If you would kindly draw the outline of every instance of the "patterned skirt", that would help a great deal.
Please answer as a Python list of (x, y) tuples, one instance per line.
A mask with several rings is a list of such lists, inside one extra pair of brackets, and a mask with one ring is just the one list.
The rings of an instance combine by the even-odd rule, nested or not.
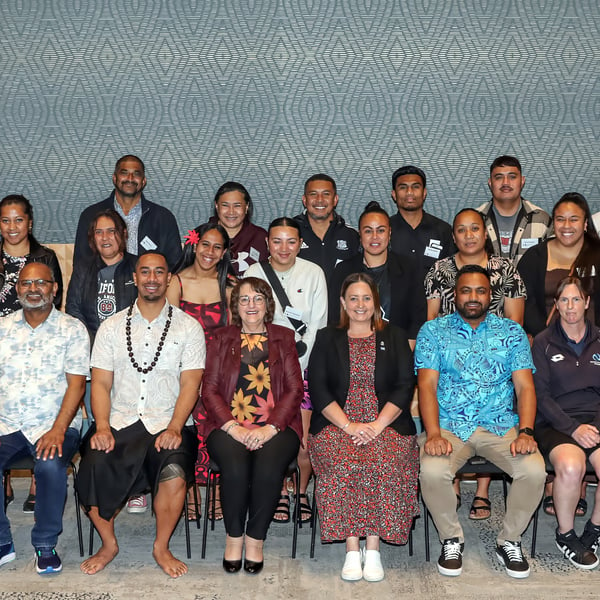
[(389, 426), (374, 440), (365, 446), (355, 446), (349, 436), (339, 428), (330, 425), (317, 434), (309, 436), (309, 449), (312, 465), (317, 477), (316, 496), (321, 524), (321, 537), (323, 542), (342, 540), (354, 536), (363, 537), (374, 534), (386, 541), (397, 544), (406, 544), (414, 516), (419, 514), (417, 495), (417, 480), (419, 467), (416, 437), (400, 435)]

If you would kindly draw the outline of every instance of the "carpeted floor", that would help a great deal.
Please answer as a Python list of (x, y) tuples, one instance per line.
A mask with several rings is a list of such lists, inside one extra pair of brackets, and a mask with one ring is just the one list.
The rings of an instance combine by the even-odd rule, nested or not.
[[(457, 578), (440, 577), (435, 564), (440, 548), (435, 529), (431, 529), (431, 562), (425, 562), (423, 519), (418, 519), (414, 535), (414, 556), (410, 557), (407, 547), (382, 546), (382, 559), (387, 573), (383, 582), (371, 584), (366, 582), (348, 583), (341, 580), (339, 574), (344, 556), (344, 544), (317, 544), (315, 559), (309, 559), (310, 529), (306, 526), (300, 530), (297, 559), (290, 559), (292, 524), (278, 524), (271, 527), (265, 550), (265, 569), (257, 577), (242, 573), (228, 575), (220, 568), (225, 536), (222, 521), (208, 535), (207, 560), (200, 559), (201, 533), (192, 523), (192, 559), (188, 561), (189, 573), (178, 580), (169, 580), (155, 564), (151, 556), (154, 522), (150, 512), (143, 515), (119, 514), (116, 527), (121, 552), (104, 571), (94, 576), (85, 575), (79, 571), (80, 560), (76, 533), (74, 507), (71, 486), (65, 516), (65, 530), (57, 546), (65, 564), (61, 574), (44, 578), (35, 573), (29, 536), (34, 516), (21, 513), (21, 505), (27, 493), (28, 480), (19, 478), (14, 480), (16, 499), (9, 509), (18, 560), (0, 567), (0, 599), (101, 600), (163, 599), (170, 598), (197, 600), (246, 599), (285, 599), (342, 598), (346, 600), (372, 598), (454, 599), (469, 600), (524, 598), (528, 600), (546, 600), (553, 597), (574, 599), (598, 597), (599, 570), (584, 573), (571, 566), (558, 552), (554, 544), (555, 519), (543, 514), (540, 518), (536, 559), (530, 560), (532, 572), (527, 580), (514, 580), (507, 576), (495, 557), (495, 537), (504, 514), (500, 484), (493, 481), (491, 489), (493, 505), (492, 517), (486, 521), (474, 522), (467, 520), (468, 510), (474, 491), (474, 484), (463, 483), (463, 506), (459, 512), (465, 531), (466, 543), (463, 575)], [(179, 558), (185, 557), (185, 539), (181, 522), (173, 536), (172, 549)], [(528, 556), (531, 538), (529, 530), (524, 536), (524, 547)], [(84, 516), (84, 537), (87, 552), (88, 522)], [(588, 501), (592, 506), (595, 487), (588, 490)], [(580, 531), (586, 519), (577, 519), (577, 527)]]

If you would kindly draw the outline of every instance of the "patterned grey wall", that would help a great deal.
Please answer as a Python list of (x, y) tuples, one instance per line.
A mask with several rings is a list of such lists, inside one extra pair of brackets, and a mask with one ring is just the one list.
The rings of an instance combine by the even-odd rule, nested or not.
[(115, 159), (123, 153), (137, 153), (147, 162), (148, 196), (172, 208), (183, 231), (207, 218), (216, 187), (229, 178), (244, 182), (257, 202), (256, 221), (264, 225), (277, 215), (299, 213), (303, 180), (316, 171), (328, 172), (338, 180), (342, 212), (353, 223), (368, 200), (379, 199), (391, 210), (390, 175), (397, 166), (410, 161), (426, 169), (429, 180), (428, 210), (448, 220), (458, 208), (485, 200), (489, 162), (499, 154), (512, 153), (521, 158), (527, 180), (525, 196), (548, 209), (567, 190), (581, 191), (600, 210), (599, 152), (600, 126), (600, 7), (597, 0), (525, 0), (521, 1), (385, 0), (103, 0), (3, 0), (0, 6), (0, 88), (1, 116), (0, 173), (3, 193), (22, 192), (35, 202), (38, 238), (49, 243), (71, 242), (81, 209), (107, 195)]

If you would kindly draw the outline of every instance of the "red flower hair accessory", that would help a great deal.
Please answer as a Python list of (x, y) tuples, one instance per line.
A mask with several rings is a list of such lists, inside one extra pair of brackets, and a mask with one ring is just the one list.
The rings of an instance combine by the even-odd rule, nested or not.
[(193, 229), (192, 230), (188, 230), (188, 233), (184, 236), (185, 244), (183, 245), (194, 245), (198, 243), (200, 239), (198, 232)]

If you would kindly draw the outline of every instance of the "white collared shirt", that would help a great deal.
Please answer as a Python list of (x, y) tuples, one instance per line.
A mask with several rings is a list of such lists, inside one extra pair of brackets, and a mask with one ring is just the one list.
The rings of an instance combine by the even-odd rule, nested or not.
[[(61, 407), (68, 386), (66, 373), (86, 376), (89, 372), (89, 336), (85, 327), (80, 321), (53, 308), (46, 320), (34, 328), (30, 327), (21, 309), (0, 319), (0, 436), (21, 431), (32, 445), (52, 427)], [(77, 428), (81, 426), (81, 416), (79, 411), (70, 426)]]
[[(151, 371), (146, 374), (138, 372), (134, 367), (127, 350), (125, 326), (128, 308), (109, 318), (100, 325), (95, 339), (91, 361), (92, 367), (114, 372), (111, 394), (110, 426), (119, 430), (132, 424), (139, 419), (150, 433), (155, 434), (166, 428), (172, 417), (180, 389), (180, 375), (182, 371), (204, 368), (206, 353), (204, 331), (198, 322), (178, 308), (173, 307), (172, 321), (157, 363)], [(135, 302), (131, 321), (131, 334), (134, 359), (143, 368), (149, 367), (154, 357), (167, 320), (169, 303), (166, 302), (158, 317), (149, 323), (141, 314)]]

